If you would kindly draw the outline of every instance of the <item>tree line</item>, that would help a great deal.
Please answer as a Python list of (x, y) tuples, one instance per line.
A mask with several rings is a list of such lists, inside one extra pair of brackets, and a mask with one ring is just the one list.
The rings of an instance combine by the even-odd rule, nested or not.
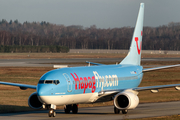
[[(0, 20), (0, 45), (3, 46), (65, 46), (71, 49), (129, 49), (134, 28), (133, 27), (129, 27), (102, 29), (96, 27), (95, 25), (85, 28), (83, 26), (77, 25), (68, 26), (52, 24), (44, 21), (40, 22), (29, 22), (19, 23), (18, 20), (12, 21), (11, 19), (9, 22), (4, 19)], [(147, 50), (160, 50), (158, 49), (166, 50), (180, 50), (180, 23), (174, 23), (172, 22), (167, 25), (156, 27), (144, 27), (143, 34), (143, 40), (142, 49)]]
[(21, 46), (23, 45), (19, 46), (15, 45), (11, 46), (3, 45), (5, 46), (1, 45), (0, 48), (0, 52), (5, 53), (11, 53), (9, 52), (14, 53), (22, 53), (26, 52), (25, 53), (29, 52), (29, 53), (33, 52), (34, 53), (51, 52), (55, 53), (60, 52), (65, 53), (69, 52), (69, 48), (65, 46), (31, 46), (27, 45), (23, 46), (25, 45)]

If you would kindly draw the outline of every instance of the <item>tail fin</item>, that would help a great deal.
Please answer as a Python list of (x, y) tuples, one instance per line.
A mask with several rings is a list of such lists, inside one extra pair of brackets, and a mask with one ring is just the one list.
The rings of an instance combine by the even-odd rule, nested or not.
[(143, 27), (144, 11), (144, 3), (141, 3), (140, 5), (139, 12), (136, 24), (133, 35), (130, 48), (128, 55), (122, 60), (120, 64), (127, 64), (136, 65), (140, 65), (141, 59), (141, 49), (142, 43)]

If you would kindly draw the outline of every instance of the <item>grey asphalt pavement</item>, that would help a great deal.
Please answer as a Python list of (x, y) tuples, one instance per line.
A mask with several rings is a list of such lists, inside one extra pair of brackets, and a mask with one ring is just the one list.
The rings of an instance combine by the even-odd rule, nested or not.
[[(108, 62), (111, 63), (115, 64), (120, 62), (123, 59), (117, 58), (78, 58), (80, 59), (76, 58), (72, 58), (74, 59), (0, 59), (0, 67), (53, 67), (54, 64), (68, 64), (66, 65), (71, 64), (68, 66), (77, 66), (81, 65), (87, 61), (101, 63), (105, 62), (108, 63)], [(180, 58), (145, 58), (143, 59), (141, 60), (143, 61), (180, 61)], [(72, 64), (74, 63), (78, 63), (80, 64), (72, 65)]]
[(0, 119), (7, 120), (42, 120), (57, 119), (76, 120), (115, 120), (124, 119), (141, 118), (152, 117), (163, 116), (176, 115), (180, 114), (180, 101), (175, 101), (177, 102), (168, 102), (156, 103), (152, 103), (140, 104), (137, 108), (133, 110), (129, 110), (128, 114), (125, 115), (121, 114), (114, 114), (113, 110), (113, 106), (95, 107), (83, 108), (79, 108), (79, 110), (78, 114), (66, 114), (65, 115), (64, 110), (56, 110), (57, 114), (55, 118), (49, 118), (48, 115), (48, 111), (46, 110), (38, 111), (24, 112), (16, 113), (0, 114)]

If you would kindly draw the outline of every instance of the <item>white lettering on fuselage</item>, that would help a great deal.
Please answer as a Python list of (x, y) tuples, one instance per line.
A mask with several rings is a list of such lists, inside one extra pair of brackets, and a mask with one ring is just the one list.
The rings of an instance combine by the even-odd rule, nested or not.
[(118, 79), (117, 75), (110, 75), (100, 76), (97, 71), (93, 71), (94, 77), (95, 75), (96, 83), (97, 83), (96, 88), (101, 88), (103, 90), (104, 87), (118, 86)]

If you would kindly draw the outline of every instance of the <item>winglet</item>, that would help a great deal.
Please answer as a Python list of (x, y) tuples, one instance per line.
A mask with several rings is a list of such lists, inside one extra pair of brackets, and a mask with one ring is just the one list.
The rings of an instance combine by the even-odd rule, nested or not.
[(142, 38), (143, 32), (143, 28), (144, 12), (144, 3), (141, 3), (140, 5), (139, 12), (136, 24), (133, 35), (130, 48), (128, 55), (122, 60), (120, 64), (127, 64), (136, 65), (140, 65), (141, 59)]

